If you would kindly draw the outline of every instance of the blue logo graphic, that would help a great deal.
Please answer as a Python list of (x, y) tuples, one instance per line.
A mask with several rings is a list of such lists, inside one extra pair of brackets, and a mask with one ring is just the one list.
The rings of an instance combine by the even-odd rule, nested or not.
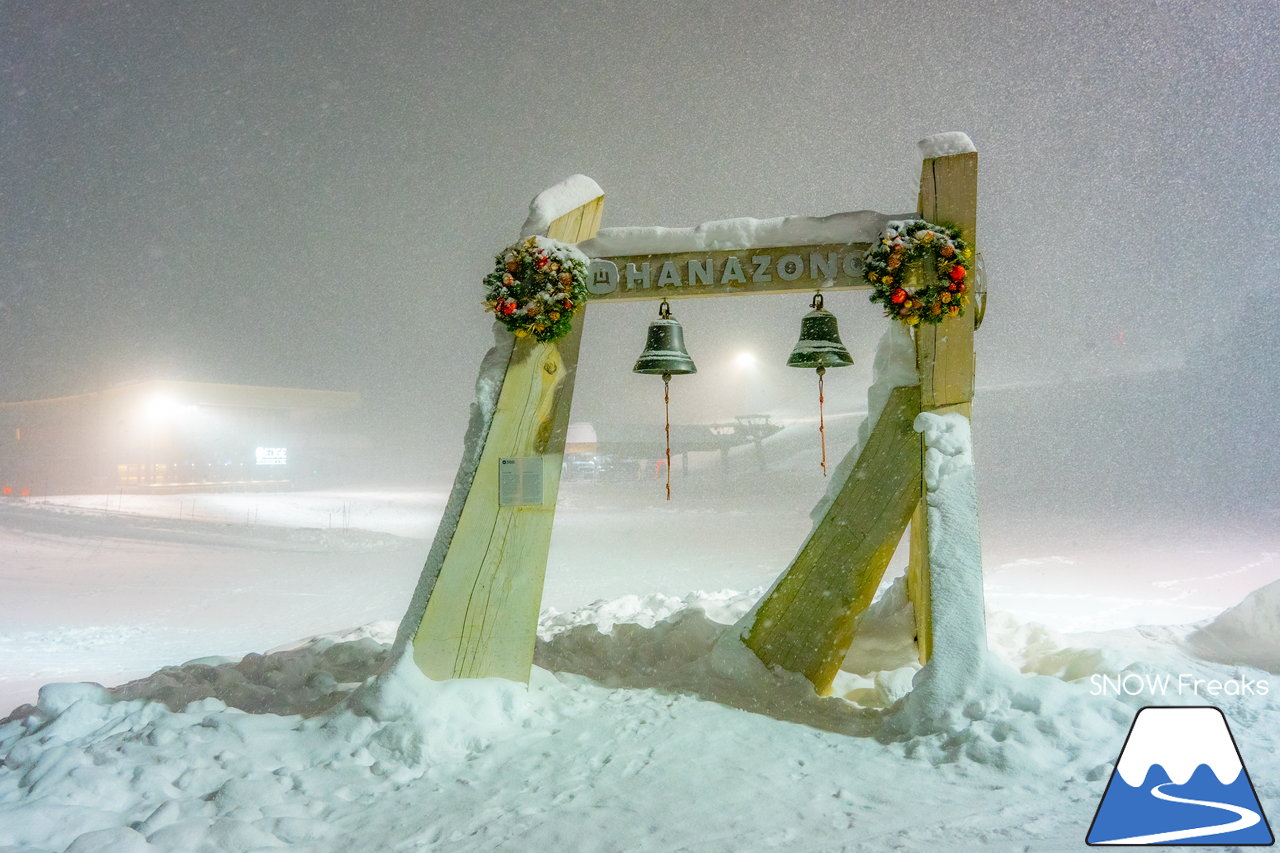
[(1090, 845), (1207, 845), (1268, 846), (1275, 840), (1222, 712), (1214, 707), (1145, 707), (1137, 713), (1085, 841)]

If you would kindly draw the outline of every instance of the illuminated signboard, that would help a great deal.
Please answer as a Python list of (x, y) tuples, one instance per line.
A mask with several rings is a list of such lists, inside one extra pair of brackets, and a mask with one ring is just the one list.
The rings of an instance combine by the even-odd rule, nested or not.
[(255, 452), (256, 464), (261, 466), (266, 465), (287, 465), (287, 448), (283, 447), (256, 447)]

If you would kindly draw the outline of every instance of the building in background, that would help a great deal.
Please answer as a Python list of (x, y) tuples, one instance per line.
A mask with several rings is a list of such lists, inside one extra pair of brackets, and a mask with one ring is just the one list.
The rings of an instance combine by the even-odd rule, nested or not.
[(289, 488), (336, 484), (360, 475), (368, 457), (368, 442), (360, 420), (361, 400), (359, 393), (175, 381), (146, 381), (115, 386), (99, 392), (52, 399), (0, 404), (0, 486), (8, 495), (160, 491), (231, 490), (250, 488)]

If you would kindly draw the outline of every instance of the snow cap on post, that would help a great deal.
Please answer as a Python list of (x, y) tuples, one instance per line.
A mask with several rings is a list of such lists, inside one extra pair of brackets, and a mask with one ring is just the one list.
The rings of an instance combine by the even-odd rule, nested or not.
[(590, 177), (580, 174), (576, 174), (545, 190), (534, 197), (530, 203), (528, 216), (521, 230), (521, 238), (544, 235), (553, 221), (581, 206), (590, 202), (604, 194), (599, 185)]
[(968, 153), (976, 153), (977, 149), (965, 132), (954, 131), (935, 134), (924, 138), (917, 143), (924, 159), (928, 159)]

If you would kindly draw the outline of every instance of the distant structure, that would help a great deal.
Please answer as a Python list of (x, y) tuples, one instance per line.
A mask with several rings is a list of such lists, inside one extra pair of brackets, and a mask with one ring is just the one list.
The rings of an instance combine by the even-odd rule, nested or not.
[[(564, 475), (574, 479), (634, 479), (637, 474), (648, 473), (664, 454), (661, 425), (626, 423), (575, 423), (568, 426), (564, 458)], [(690, 452), (719, 452), (722, 465), (727, 463), (730, 448), (753, 443), (764, 469), (761, 442), (784, 428), (772, 422), (769, 415), (742, 415), (732, 422), (708, 424), (675, 424), (670, 428), (673, 441), (680, 449), (680, 468), (687, 474)]]
[(367, 456), (368, 442), (358, 421), (362, 402), (359, 393), (180, 381), (146, 381), (119, 385), (98, 392), (36, 401), (0, 403), (0, 488), (5, 496), (118, 492), (204, 491), (283, 488), (342, 481), (356, 475)]

